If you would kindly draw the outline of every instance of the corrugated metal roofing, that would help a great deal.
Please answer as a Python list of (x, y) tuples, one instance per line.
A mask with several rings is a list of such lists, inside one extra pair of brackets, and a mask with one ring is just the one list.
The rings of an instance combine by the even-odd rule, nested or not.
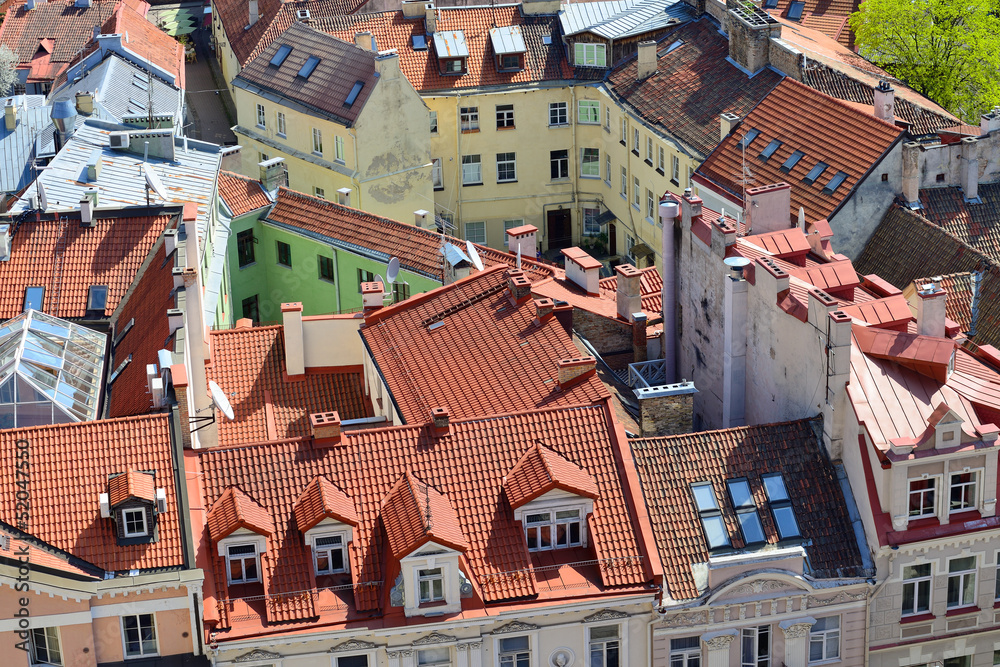
[(526, 52), (527, 49), (521, 31), (520, 26), (509, 26), (490, 29), (490, 36), (494, 52), (499, 55), (506, 54), (518, 54)]
[(690, 20), (692, 16), (690, 6), (683, 2), (675, 0), (607, 0), (598, 2), (588, 2), (563, 5), (559, 15), (561, 27), (566, 36), (587, 32), (609, 39), (618, 39), (648, 32)]
[(3, 99), (5, 105), (10, 100), (17, 108), (17, 124), (13, 130), (7, 130), (5, 123), (0, 123), (0, 192), (7, 193), (18, 192), (32, 180), (31, 161), (36, 155), (34, 148), (37, 136), (41, 145), (47, 142), (41, 135), (46, 135), (50, 141), (54, 129), (50, 117), (50, 107), (45, 105), (45, 97), (38, 95), (22, 95)]
[(438, 58), (455, 57), (469, 57), (469, 51), (465, 41), (465, 37), (463, 31), (457, 30), (452, 31), (440, 31), (433, 34), (434, 43)]

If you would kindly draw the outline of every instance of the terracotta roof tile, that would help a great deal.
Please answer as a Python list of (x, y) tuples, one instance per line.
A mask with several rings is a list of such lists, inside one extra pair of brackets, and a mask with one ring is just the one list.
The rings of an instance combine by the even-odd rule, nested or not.
[(388, 492), (381, 506), (381, 514), (393, 558), (402, 559), (424, 544), (432, 542), (463, 552), (468, 549), (469, 545), (462, 531), (458, 515), (446, 496), (406, 471)]
[(234, 218), (271, 205), (271, 201), (259, 181), (233, 172), (225, 171), (220, 171), (218, 179), (218, 192)]
[(217, 541), (226, 537), (241, 528), (269, 537), (275, 534), (275, 528), (274, 521), (265, 509), (237, 487), (229, 487), (212, 505), (207, 516), (207, 524), (211, 539)]
[(823, 422), (819, 418), (760, 426), (753, 426), (667, 437), (630, 439), (632, 451), (670, 594), (674, 599), (683, 600), (698, 597), (699, 593), (691, 566), (709, 561), (709, 552), (690, 487), (692, 483), (708, 481), (712, 484), (734, 547), (741, 548), (743, 544), (735, 512), (728, 500), (726, 480), (741, 477), (748, 480), (768, 543), (776, 543), (778, 538), (763, 486), (762, 475), (773, 472), (782, 474), (805, 544), (811, 576), (819, 578), (859, 577), (864, 575), (861, 555), (835, 469), (825, 457), (819, 445)]
[[(178, 88), (185, 89), (185, 60), (184, 47), (180, 42), (157, 27), (142, 14), (123, 3), (119, 3), (113, 15), (105, 23), (102, 29), (102, 34), (114, 34), (127, 35), (127, 42), (123, 41), (123, 48), (163, 69), (175, 77), (168, 83), (174, 83)], [(83, 52), (86, 54), (96, 50), (98, 45), (94, 45)]]
[[(7, 559), (14, 565), (19, 565), (18, 555), (26, 553), (29, 566), (33, 569), (37, 568), (62, 574), (67, 574), (99, 581), (103, 579), (103, 571), (80, 561), (65, 552), (58, 552), (50, 547), (41, 547), (35, 542), (11, 536), (9, 550), (0, 549), (0, 560)], [(10, 534), (0, 530), (0, 535)]]
[(959, 324), (963, 333), (970, 330), (972, 319), (971, 307), (973, 299), (974, 281), (974, 275), (971, 271), (940, 276), (930, 276), (913, 279), (912, 284), (918, 287), (931, 282), (936, 282), (947, 292), (946, 299), (946, 317)]
[(213, 9), (222, 26), (229, 44), (239, 66), (245, 64), (251, 57), (283, 6), (282, 0), (259, 0), (258, 11), (259, 18), (253, 26), (249, 25), (249, 3), (244, 0), (215, 0), (212, 4)]
[(212, 364), (207, 369), (208, 380), (214, 380), (230, 396), (235, 418), (231, 421), (220, 416), (217, 423), (220, 444), (248, 443), (310, 435), (309, 414), (337, 411), (343, 420), (373, 416), (372, 407), (365, 394), (361, 367), (347, 367), (330, 370), (307, 371), (303, 381), (288, 382), (284, 375), (285, 364), (283, 330), (280, 325), (215, 331), (211, 333)]
[(130, 499), (140, 499), (155, 503), (155, 490), (154, 475), (144, 472), (130, 469), (121, 474), (111, 478), (108, 483), (108, 489), (110, 505), (114, 507)]
[(510, 504), (515, 509), (537, 498), (554, 489), (558, 489), (590, 498), (596, 498), (599, 491), (592, 477), (578, 466), (541, 444), (536, 442), (521, 458), (507, 476), (505, 483), (505, 490)]
[(969, 204), (965, 202), (961, 189), (956, 187), (920, 189), (920, 201), (923, 207), (921, 215), (945, 231), (987, 256), (995, 263), (1000, 264), (1000, 182), (979, 185), (978, 192), (981, 203)]
[[(19, 510), (15, 507), (17, 486), (16, 465), (19, 460), (16, 440), (27, 440), (30, 448), (32, 516), (23, 530), (39, 540), (107, 571), (182, 567), (184, 562), (170, 438), (170, 417), (167, 413), (145, 416), (0, 431), (0, 520), (16, 526)], [(108, 493), (110, 477), (129, 471), (154, 471), (155, 487), (165, 489), (169, 511), (156, 516), (158, 541), (146, 544), (118, 546), (114, 521), (100, 518), (99, 494)]]
[(354, 526), (358, 526), (359, 520), (352, 500), (341, 490), (335, 486), (326, 478), (318, 475), (305, 489), (295, 502), (293, 510), (298, 530), (304, 532), (309, 530), (325, 519), (331, 519)]

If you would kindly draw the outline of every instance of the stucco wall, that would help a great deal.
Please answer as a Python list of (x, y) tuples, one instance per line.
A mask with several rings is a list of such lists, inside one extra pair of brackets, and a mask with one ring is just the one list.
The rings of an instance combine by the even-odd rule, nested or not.
[[(858, 257), (897, 195), (902, 191), (902, 141), (896, 143), (882, 160), (876, 164), (867, 178), (857, 185), (853, 193), (829, 221), (835, 235), (832, 243), (835, 251), (844, 254), (853, 260)], [(887, 181), (882, 180), (883, 175), (887, 177)]]

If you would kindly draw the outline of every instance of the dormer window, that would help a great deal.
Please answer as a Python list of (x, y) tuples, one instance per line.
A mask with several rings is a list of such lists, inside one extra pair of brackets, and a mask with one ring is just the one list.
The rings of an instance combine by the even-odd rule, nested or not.
[(444, 601), (444, 577), (442, 568), (438, 568), (424, 569), (418, 570), (418, 580), (419, 600), (421, 604)]
[(461, 59), (448, 59), (442, 60), (443, 70), (443, 74), (464, 74), (466, 70), (465, 58)]
[(459, 75), (466, 73), (466, 62), (469, 55), (463, 31), (438, 31), (433, 34), (434, 44), (443, 74)]
[(729, 537), (713, 487), (709, 481), (690, 485), (692, 491), (707, 543), (710, 550), (730, 547)]
[(978, 471), (965, 471), (958, 473), (950, 474), (949, 503), (949, 511), (953, 513), (976, 509), (977, 503), (978, 480), (979, 476)]
[(349, 572), (348, 544), (353, 540), (353, 529), (358, 525), (358, 518), (352, 500), (341, 490), (324, 477), (320, 476), (313, 479), (295, 502), (293, 510), (298, 528), (303, 534), (306, 545), (311, 548), (316, 575), (329, 575)]
[(314, 561), (317, 574), (329, 574), (347, 572), (346, 546), (344, 533), (324, 536), (318, 536), (314, 538)]
[(522, 56), (519, 54), (503, 54), (498, 57), (499, 61), (499, 69), (503, 71), (517, 71), (523, 69), (522, 62)]
[(574, 45), (574, 63), (576, 66), (595, 67), (607, 67), (606, 49), (606, 45), (602, 43), (581, 43), (579, 42)]
[(108, 492), (100, 496), (101, 516), (114, 519), (119, 545), (141, 544), (155, 541), (155, 518), (158, 512), (166, 512), (166, 498), (165, 489), (155, 489), (154, 473), (130, 470), (125, 472), (111, 476), (108, 481)]
[(580, 509), (557, 509), (552, 511), (524, 514), (524, 524), (527, 543), (529, 551), (537, 551), (567, 548), (582, 545), (582, 521)]
[(526, 51), (526, 46), (522, 36), (520, 26), (508, 26), (504, 27), (496, 27), (489, 30), (493, 49), (497, 59), (497, 66), (500, 71), (517, 71), (523, 69), (523, 55)]
[(226, 549), (227, 571), (227, 576), (229, 584), (239, 584), (256, 582), (260, 581), (259, 574), (258, 556), (256, 544), (252, 543), (236, 544), (228, 545)]
[(147, 536), (148, 530), (146, 519), (146, 510), (141, 508), (136, 509), (130, 509), (122, 510), (122, 516), (121, 520), (124, 528), (124, 535), (129, 538)]
[(260, 557), (266, 550), (268, 541), (276, 532), (274, 521), (263, 507), (237, 487), (228, 487), (214, 503), (208, 513), (207, 520), (210, 539), (216, 543), (219, 557), (224, 557), (226, 561), (227, 582), (231, 585), (261, 582)]
[(801, 533), (782, 477), (780, 473), (766, 474), (762, 478), (774, 521), (777, 528), (779, 539), (783, 540), (801, 537)]

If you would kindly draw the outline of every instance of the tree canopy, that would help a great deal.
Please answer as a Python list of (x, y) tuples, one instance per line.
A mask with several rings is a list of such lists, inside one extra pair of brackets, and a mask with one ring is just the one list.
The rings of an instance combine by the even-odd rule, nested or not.
[(849, 20), (861, 54), (949, 111), (970, 122), (977, 123), (981, 114), (1000, 104), (1000, 0), (865, 0)]
[(15, 54), (6, 46), (0, 46), (0, 96), (6, 95), (15, 83), (16, 79), (15, 67), (17, 63)]

